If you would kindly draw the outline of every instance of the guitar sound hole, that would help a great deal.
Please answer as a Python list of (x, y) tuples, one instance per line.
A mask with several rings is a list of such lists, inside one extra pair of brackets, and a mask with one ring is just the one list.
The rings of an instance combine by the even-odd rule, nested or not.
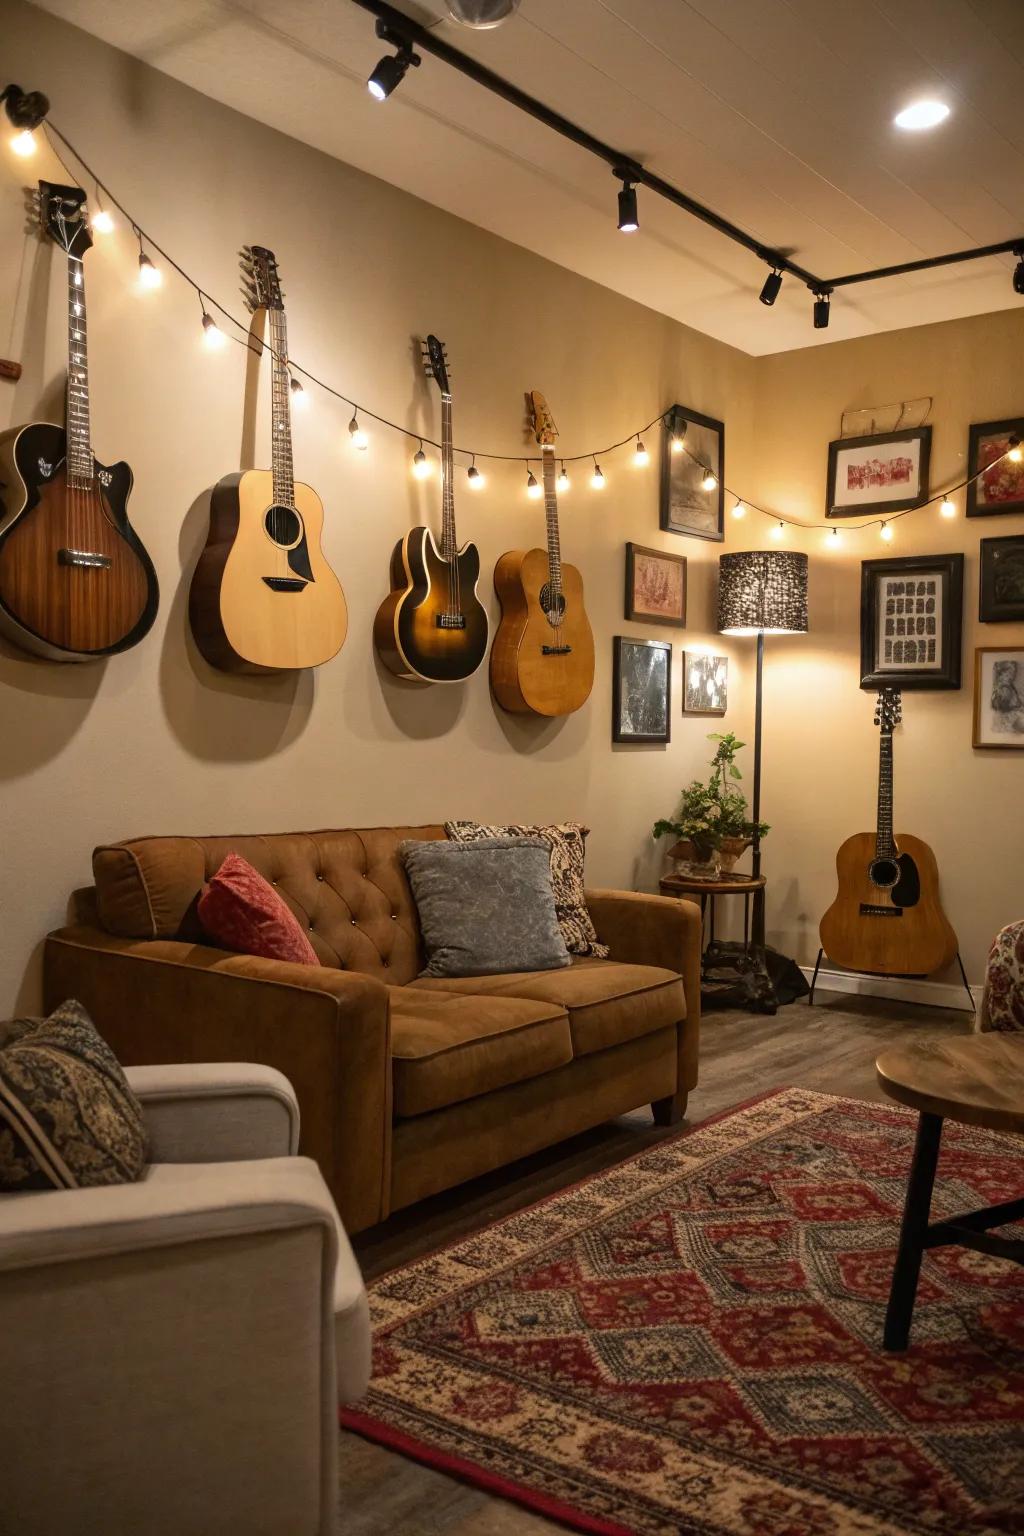
[(264, 519), (266, 532), (273, 542), (284, 548), (289, 548), (298, 543), (302, 530), (301, 520), (295, 509), (281, 505), (274, 505), (267, 509)]
[(869, 877), (874, 885), (882, 889), (893, 889), (900, 879), (900, 868), (896, 861), (892, 859), (883, 858), (872, 861), (869, 867)]
[(539, 597), (540, 606), (547, 617), (550, 624), (554, 627), (560, 626), (563, 621), (566, 607), (566, 600), (564, 594), (553, 594), (549, 583), (545, 583), (541, 590)]

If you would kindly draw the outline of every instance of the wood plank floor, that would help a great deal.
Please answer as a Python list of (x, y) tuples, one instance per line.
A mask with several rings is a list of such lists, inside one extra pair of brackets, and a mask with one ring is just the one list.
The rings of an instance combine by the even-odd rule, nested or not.
[[(971, 1022), (968, 1014), (819, 992), (813, 1009), (802, 1000), (769, 1017), (724, 1010), (704, 1016), (700, 1083), (689, 1099), (687, 1125), (691, 1126), (753, 1096), (782, 1086), (799, 1086), (874, 1101), (884, 1098), (875, 1078), (874, 1059), (888, 1045), (922, 1037), (967, 1033)], [(427, 1253), (678, 1132), (655, 1129), (648, 1110), (642, 1110), (402, 1212), (353, 1242), (367, 1281)], [(339, 1531), (356, 1536), (551, 1536), (562, 1527), (350, 1434), (341, 1435)]]

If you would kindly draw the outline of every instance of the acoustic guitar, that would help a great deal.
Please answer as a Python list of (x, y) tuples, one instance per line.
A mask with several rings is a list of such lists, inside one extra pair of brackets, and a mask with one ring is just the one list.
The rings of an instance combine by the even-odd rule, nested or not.
[(348, 626), (347, 607), (342, 589), (321, 548), (325, 508), (313, 488), (294, 479), (290, 408), (291, 387), (285, 310), (276, 258), (272, 251), (258, 246), (243, 250), (246, 301), (251, 312), (264, 309), (269, 317), (272, 383), (272, 470), (248, 470), (223, 477), (212, 491), (209, 535), (190, 584), (189, 617), (196, 644), (208, 662), (221, 670), (244, 673), (278, 672), (320, 666), (334, 657), (345, 641)]
[(427, 526), (414, 527), (395, 547), (390, 570), (391, 592), (379, 607), (374, 624), (374, 641), (383, 663), (399, 677), (430, 683), (454, 683), (466, 679), (478, 669), (487, 651), (488, 617), (476, 594), (481, 559), (475, 543), (458, 544), (454, 507), (452, 405), (446, 349), (436, 336), (428, 335), (425, 350), (425, 372), (436, 381), (442, 400), (442, 534), (440, 548)]
[(953, 962), (958, 950), (957, 938), (942, 909), (939, 897), (937, 864), (930, 846), (910, 834), (893, 835), (893, 765), (892, 732), (902, 719), (900, 690), (887, 687), (879, 691), (874, 720), (880, 732), (877, 830), (848, 837), (837, 853), (838, 895), (819, 925), (821, 944), (828, 958), (851, 970), (893, 976), (925, 976)]
[(526, 397), (536, 439), (541, 449), (548, 548), (510, 551), (501, 556), (495, 568), (495, 585), (503, 613), (491, 651), (490, 670), (492, 689), (499, 704), (508, 711), (556, 717), (577, 711), (589, 698), (594, 680), (594, 640), (585, 608), (582, 578), (576, 566), (562, 563), (556, 487), (555, 455), (556, 427), (544, 396), (535, 390)]
[(5, 505), (0, 527), (0, 632), (23, 649), (53, 661), (80, 662), (103, 658), (134, 646), (148, 633), (156, 616), (159, 592), (153, 563), (127, 518), (127, 505), (134, 479), (127, 463), (100, 464), (91, 448), (87, 318), (84, 258), (92, 243), (83, 189), (40, 180), (39, 211), (43, 229), (67, 255), (68, 362), (65, 427), (38, 422), (6, 432), (0, 440), (0, 477), (4, 484)]

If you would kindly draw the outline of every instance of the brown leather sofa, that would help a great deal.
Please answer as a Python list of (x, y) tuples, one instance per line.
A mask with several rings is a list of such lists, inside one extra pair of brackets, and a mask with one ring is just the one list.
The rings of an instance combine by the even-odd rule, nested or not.
[[(600, 939), (611, 947), (610, 960), (578, 959), (568, 970), (468, 978), (417, 980), (423, 962), (416, 910), (396, 849), (403, 838), (443, 839), (442, 826), (226, 837), (151, 837), (99, 848), (93, 858), (95, 886), (72, 898), (72, 923), (47, 939), (44, 970), (47, 1007), (78, 997), (125, 1065), (243, 1060), (275, 1066), (294, 1084), (301, 1111), (301, 1151), (318, 1162), (349, 1231), (367, 1228), (401, 1207), (649, 1102), (660, 1124), (680, 1121), (698, 1066), (700, 925), (697, 909), (687, 902), (626, 892), (592, 891), (586, 896)], [(227, 953), (203, 942), (194, 909), (202, 886), (229, 851), (237, 851), (271, 881), (309, 931), (320, 968)]]

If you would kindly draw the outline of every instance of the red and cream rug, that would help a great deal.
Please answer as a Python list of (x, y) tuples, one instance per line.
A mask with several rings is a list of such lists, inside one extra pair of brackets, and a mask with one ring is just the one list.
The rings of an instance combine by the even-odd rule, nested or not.
[[(916, 1118), (900, 1109), (787, 1089), (692, 1130), (371, 1286), (376, 1358), (371, 1392), (360, 1411), (342, 1414), (346, 1427), (590, 1532), (627, 1536), (975, 1536), (1024, 1532), (1024, 1273), (1012, 1264), (953, 1247), (925, 1258), (910, 1349), (905, 1355), (884, 1355), (879, 1341)], [(1019, 1196), (1024, 1188), (1024, 1146), (1017, 1141), (947, 1124), (933, 1211), (945, 1215)]]

